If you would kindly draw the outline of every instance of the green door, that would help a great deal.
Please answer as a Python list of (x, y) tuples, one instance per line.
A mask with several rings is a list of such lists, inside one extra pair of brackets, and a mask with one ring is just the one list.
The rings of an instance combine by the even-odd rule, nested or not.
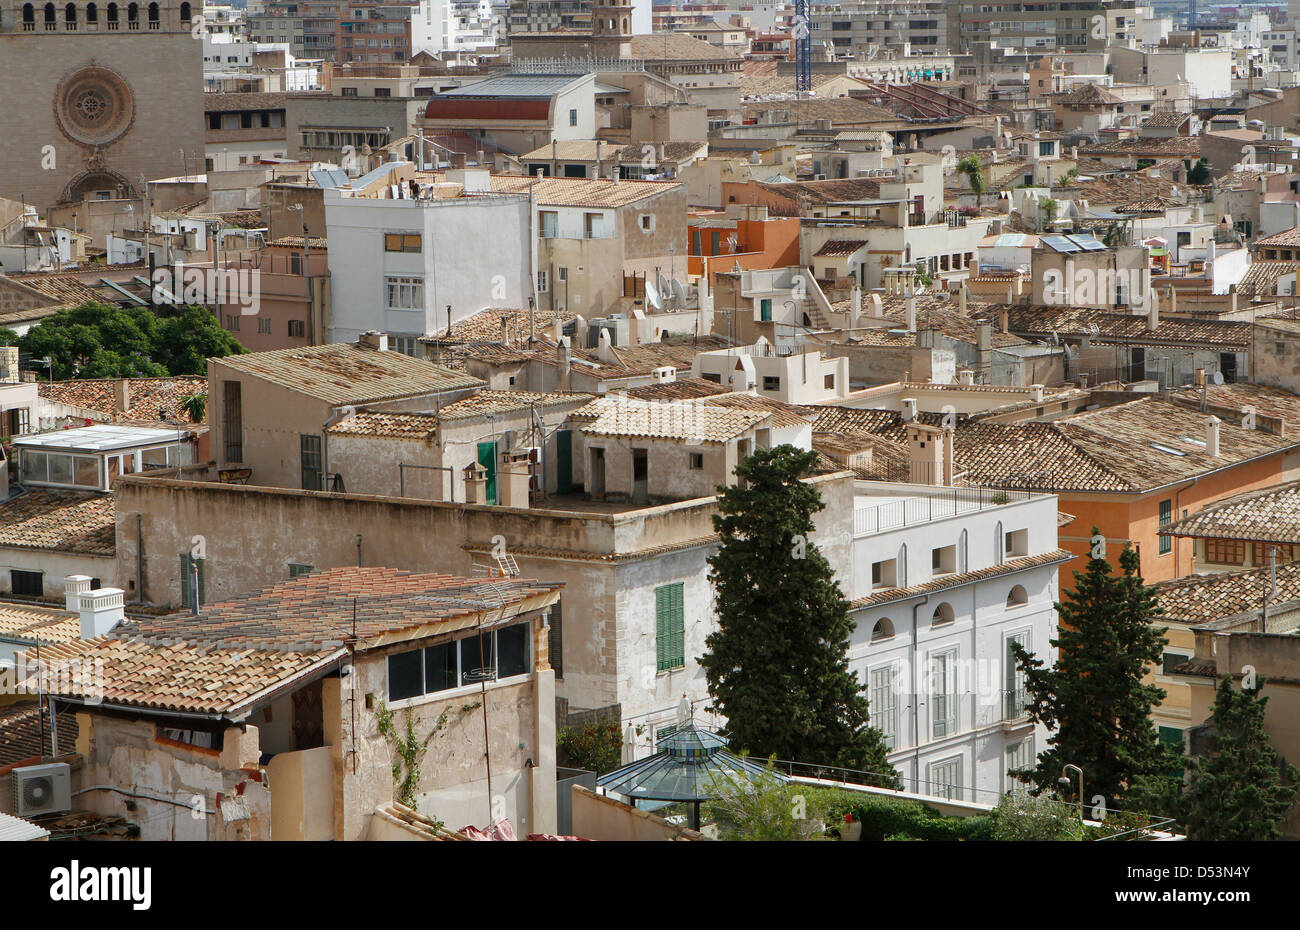
[(760, 317), (761, 321), (768, 322), (772, 320), (772, 300), (769, 298), (764, 298), (760, 300)]
[(497, 442), (479, 442), (478, 447), (478, 461), (486, 470), (486, 503), (493, 505), (497, 504), (496, 483), (496, 456)]
[(557, 494), (567, 494), (572, 492), (572, 432), (568, 430), (559, 430), (557, 434)]

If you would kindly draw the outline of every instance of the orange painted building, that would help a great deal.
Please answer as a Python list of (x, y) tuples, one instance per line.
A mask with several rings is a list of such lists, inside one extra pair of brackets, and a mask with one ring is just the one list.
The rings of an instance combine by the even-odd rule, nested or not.
[(704, 275), (706, 265), (713, 271), (750, 270), (774, 269), (799, 264), (800, 220), (796, 217), (771, 217), (766, 207), (747, 205), (730, 206), (726, 211), (692, 211), (687, 218), (687, 234), (688, 274)]

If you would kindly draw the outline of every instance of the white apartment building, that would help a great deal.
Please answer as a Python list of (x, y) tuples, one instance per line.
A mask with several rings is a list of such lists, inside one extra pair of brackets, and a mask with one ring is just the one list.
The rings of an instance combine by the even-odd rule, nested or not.
[[(1057, 548), (1057, 497), (1020, 491), (858, 482), (854, 503), (852, 601), (857, 628), (850, 641), (850, 667), (867, 686), (872, 725), (884, 732), (892, 762), (910, 791), (995, 804), (998, 794), (1020, 786), (1006, 774), (1008, 769), (1033, 767), (1038, 753), (1046, 749), (1047, 730), (1027, 718), (1024, 680), (1010, 655), (1013, 641), (1039, 657), (1048, 657), (1050, 639), (1055, 636), (1058, 565), (1073, 556)], [(941, 430), (923, 427), (919, 440), (911, 435), (914, 470), (919, 464), (917, 443), (942, 443)]]
[(849, 358), (825, 358), (820, 352), (806, 350), (800, 351), (788, 346), (776, 347), (761, 337), (754, 345), (734, 347), (695, 354), (690, 376), (716, 382), (734, 391), (754, 391), (758, 396), (796, 405), (830, 403), (843, 399), (849, 393)]
[(494, 47), (497, 39), (491, 0), (425, 0), (412, 8), (411, 27), (412, 55), (424, 51), (435, 53), (443, 51), (472, 51), (476, 49)]
[(407, 182), (396, 182), (409, 163), (390, 163), (344, 186), (324, 190), (327, 233), (330, 243), (333, 312), (329, 334), (330, 342), (353, 342), (369, 329), (387, 333), (394, 348), (409, 355), (421, 355), (416, 338), (446, 329), (450, 323), (489, 307), (525, 307), (532, 296), (532, 238), (527, 195), (475, 192), (473, 183), (425, 186), (415, 199)]

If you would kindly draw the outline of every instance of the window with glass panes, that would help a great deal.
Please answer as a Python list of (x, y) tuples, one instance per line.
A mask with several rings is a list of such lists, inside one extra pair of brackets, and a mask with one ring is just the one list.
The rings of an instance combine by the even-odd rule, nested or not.
[(656, 587), (656, 654), (658, 671), (664, 671), (684, 666), (684, 620), (683, 583), (677, 583)]
[(870, 726), (882, 733), (886, 748), (892, 750), (896, 747), (897, 727), (897, 706), (894, 683), (895, 679), (895, 668), (891, 665), (871, 671), (869, 677), (869, 700)]
[(931, 655), (931, 701), (932, 735), (936, 739), (951, 735), (956, 729), (956, 691), (955, 682), (956, 650), (950, 650)]
[(929, 766), (929, 793), (935, 796), (955, 800), (960, 799), (961, 779), (961, 758), (955, 758), (941, 762), (933, 763)]
[(520, 623), (456, 640), (388, 656), (388, 692), (390, 701), (405, 700), (477, 683), (484, 677), (491, 682), (531, 672), (530, 623)]
[(1216, 564), (1243, 565), (1245, 558), (1245, 544), (1243, 540), (1221, 539), (1205, 539), (1206, 554), (1205, 561)]
[(1016, 719), (1024, 714), (1028, 700), (1023, 669), (1019, 668), (1014, 655), (1013, 644), (1017, 644), (1027, 652), (1031, 650), (1031, 642), (1029, 630), (1006, 636), (1004, 652), (1005, 656), (1004, 672), (1005, 714), (1006, 719)]
[(386, 297), (388, 309), (413, 310), (424, 310), (424, 279), (419, 276), (386, 276)]
[(1007, 793), (1028, 791), (1028, 786), (1011, 775), (1011, 771), (1025, 770), (1034, 768), (1035, 764), (1034, 742), (1032, 736), (1008, 745), (1006, 749), (1006, 762), (1005, 789)]

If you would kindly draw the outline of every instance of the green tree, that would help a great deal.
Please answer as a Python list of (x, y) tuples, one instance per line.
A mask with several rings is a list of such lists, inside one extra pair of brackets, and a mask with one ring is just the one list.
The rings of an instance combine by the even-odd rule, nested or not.
[(979, 158), (975, 153), (961, 159), (956, 166), (956, 171), (966, 176), (971, 189), (977, 196), (977, 210), (982, 204), (982, 195), (987, 189)]
[(203, 421), (206, 412), (207, 394), (202, 392), (187, 395), (180, 400), (181, 409), (185, 411), (192, 422), (199, 423)]
[(716, 824), (720, 839), (730, 841), (794, 841), (825, 840), (825, 818), (832, 796), (803, 784), (782, 779), (769, 760), (767, 770), (751, 779), (722, 772), (714, 774), (707, 785), (711, 799), (705, 804), (706, 819)]
[(1266, 682), (1259, 678), (1256, 689), (1233, 689), (1231, 675), (1224, 675), (1216, 691), (1207, 754), (1187, 760), (1191, 778), (1186, 793), (1186, 821), (1190, 840), (1245, 841), (1281, 839), (1281, 827), (1300, 789), (1300, 769), (1284, 761), (1273, 748), (1264, 727), (1268, 698), (1259, 696)]
[(20, 337), (17, 332), (11, 329), (0, 327), (0, 346), (14, 346), (19, 345)]
[[(1031, 718), (1053, 730), (1048, 749), (1039, 755), (1036, 768), (1016, 776), (1033, 786), (1033, 794), (1055, 790), (1065, 764), (1075, 764), (1085, 771), (1085, 803), (1102, 794), (1109, 809), (1118, 809), (1128, 788), (1141, 778), (1149, 793), (1151, 781), (1179, 768), (1181, 756), (1162, 742), (1150, 722), (1151, 711), (1166, 695), (1162, 689), (1142, 682), (1148, 668), (1162, 659), (1166, 631), (1150, 622), (1160, 611), (1152, 589), (1143, 583), (1137, 551), (1126, 545), (1120, 557), (1121, 574), (1114, 574), (1110, 564), (1095, 549), (1085, 572), (1074, 571), (1075, 586), (1057, 606), (1060, 635), (1050, 643), (1059, 653), (1053, 668), (1012, 643), (1018, 665), (1025, 676)], [(1093, 539), (1101, 537), (1094, 526)]]
[(578, 727), (564, 727), (557, 733), (557, 756), (560, 765), (594, 772), (599, 775), (619, 767), (622, 760), (622, 741), (618, 720), (608, 719)]
[(222, 329), (216, 316), (202, 307), (187, 306), (172, 314), (160, 319), (154, 347), (154, 358), (173, 375), (207, 375), (207, 358), (241, 354), (246, 351), (230, 333)]
[(840, 766), (889, 776), (882, 781), (892, 784), (896, 774), (888, 762), (880, 731), (868, 727), (868, 707), (861, 683), (848, 667), (848, 641), (855, 624), (828, 561), (811, 541), (813, 515), (826, 507), (817, 489), (801, 479), (810, 474), (817, 455), (785, 445), (756, 452), (735, 468), (741, 484), (719, 487), (719, 512), (712, 521), (722, 543), (709, 561), (719, 628), (706, 639), (706, 654), (700, 659), (716, 709), (728, 719), (724, 732), (736, 749), (759, 756)]
[(36, 359), (51, 358), (50, 374), (53, 379), (143, 377), (206, 373), (206, 359), (244, 352), (234, 337), (220, 328), (214, 316), (201, 307), (187, 307), (162, 315), (144, 306), (123, 308), (101, 302), (91, 301), (56, 313), (18, 339), (20, 350)]
[(1040, 216), (1041, 222), (1040, 227), (1043, 228), (1049, 227), (1055, 219), (1059, 209), (1059, 205), (1057, 201), (1051, 198), (1043, 199), (1039, 204)]
[(1204, 185), (1209, 184), (1212, 179), (1212, 174), (1207, 159), (1201, 157), (1194, 166), (1189, 171), (1187, 177), (1188, 183), (1194, 185)]

